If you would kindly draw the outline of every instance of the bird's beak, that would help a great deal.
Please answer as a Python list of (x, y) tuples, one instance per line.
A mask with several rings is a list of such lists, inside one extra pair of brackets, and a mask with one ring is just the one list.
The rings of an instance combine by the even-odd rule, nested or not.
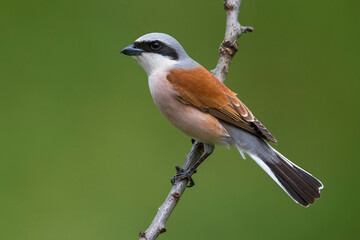
[(144, 52), (144, 50), (137, 48), (134, 47), (134, 44), (130, 44), (132, 45), (126, 46), (126, 47), (122, 49), (120, 53), (122, 53), (129, 56), (134, 56), (141, 55), (142, 52)]

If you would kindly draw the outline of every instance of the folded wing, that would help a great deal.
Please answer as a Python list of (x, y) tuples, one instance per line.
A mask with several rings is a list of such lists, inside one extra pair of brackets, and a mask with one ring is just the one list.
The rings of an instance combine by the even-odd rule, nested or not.
[(257, 120), (251, 112), (236, 96), (236, 94), (229, 89), (211, 73), (201, 66), (189, 70), (179, 69), (175, 69), (171, 70), (167, 77), (173, 88), (175, 90), (177, 99), (183, 103), (190, 105), (198, 109), (235, 126), (242, 128), (253, 134), (263, 138), (268, 141), (276, 143), (276, 140), (260, 121)]

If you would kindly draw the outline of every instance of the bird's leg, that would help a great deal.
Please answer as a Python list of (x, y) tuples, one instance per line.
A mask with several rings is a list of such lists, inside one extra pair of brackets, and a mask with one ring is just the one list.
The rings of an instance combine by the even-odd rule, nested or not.
[(192, 178), (191, 176), (198, 171), (196, 170), (203, 161), (213, 153), (215, 147), (212, 145), (204, 144), (205, 152), (189, 169), (185, 170), (182, 168), (181, 168), (178, 166), (175, 167), (177, 171), (177, 172), (173, 178), (171, 179), (171, 183), (174, 184), (176, 183), (174, 182), (181, 180), (186, 179), (190, 182), (189, 183), (187, 187), (191, 187), (195, 185), (195, 183)]

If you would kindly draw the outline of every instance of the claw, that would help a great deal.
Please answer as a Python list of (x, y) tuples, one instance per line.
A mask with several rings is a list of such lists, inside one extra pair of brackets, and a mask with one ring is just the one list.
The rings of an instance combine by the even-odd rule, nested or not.
[(176, 165), (175, 168), (177, 172), (177, 174), (182, 173), (180, 172), (184, 172), (184, 169), (179, 167), (179, 166)]
[(209, 156), (211, 155), (214, 149), (214, 146), (212, 145), (204, 144), (205, 152), (189, 169), (185, 170), (179, 167), (180, 166), (175, 166), (175, 168), (177, 172), (173, 178), (171, 178), (171, 182), (173, 186), (174, 185), (176, 181), (186, 179), (188, 180), (188, 184), (187, 187), (191, 187), (195, 185), (195, 183), (192, 178), (191, 176), (198, 171), (196, 171), (196, 170), (199, 165)]
[(187, 179), (189, 183), (187, 186), (188, 187), (192, 187), (196, 184), (195, 183), (191, 176), (192, 174), (196, 173), (196, 170), (192, 172), (188, 170), (183, 170), (185, 169), (178, 167), (180, 166), (175, 166), (175, 168), (177, 172), (171, 179), (172, 186), (173, 185), (174, 185), (176, 181), (181, 181), (179, 180)]

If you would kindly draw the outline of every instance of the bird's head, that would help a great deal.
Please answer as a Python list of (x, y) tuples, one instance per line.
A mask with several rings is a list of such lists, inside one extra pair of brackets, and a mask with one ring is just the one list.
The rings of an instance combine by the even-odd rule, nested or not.
[(189, 57), (179, 42), (174, 38), (166, 34), (162, 33), (150, 33), (140, 37), (132, 44), (128, 46), (121, 50), (121, 54), (122, 53), (126, 55), (133, 56), (145, 70), (149, 76), (154, 72), (160, 70), (169, 70), (175, 66), (184, 68), (189, 67), (193, 67), (193, 65), (196, 65), (196, 62)]

